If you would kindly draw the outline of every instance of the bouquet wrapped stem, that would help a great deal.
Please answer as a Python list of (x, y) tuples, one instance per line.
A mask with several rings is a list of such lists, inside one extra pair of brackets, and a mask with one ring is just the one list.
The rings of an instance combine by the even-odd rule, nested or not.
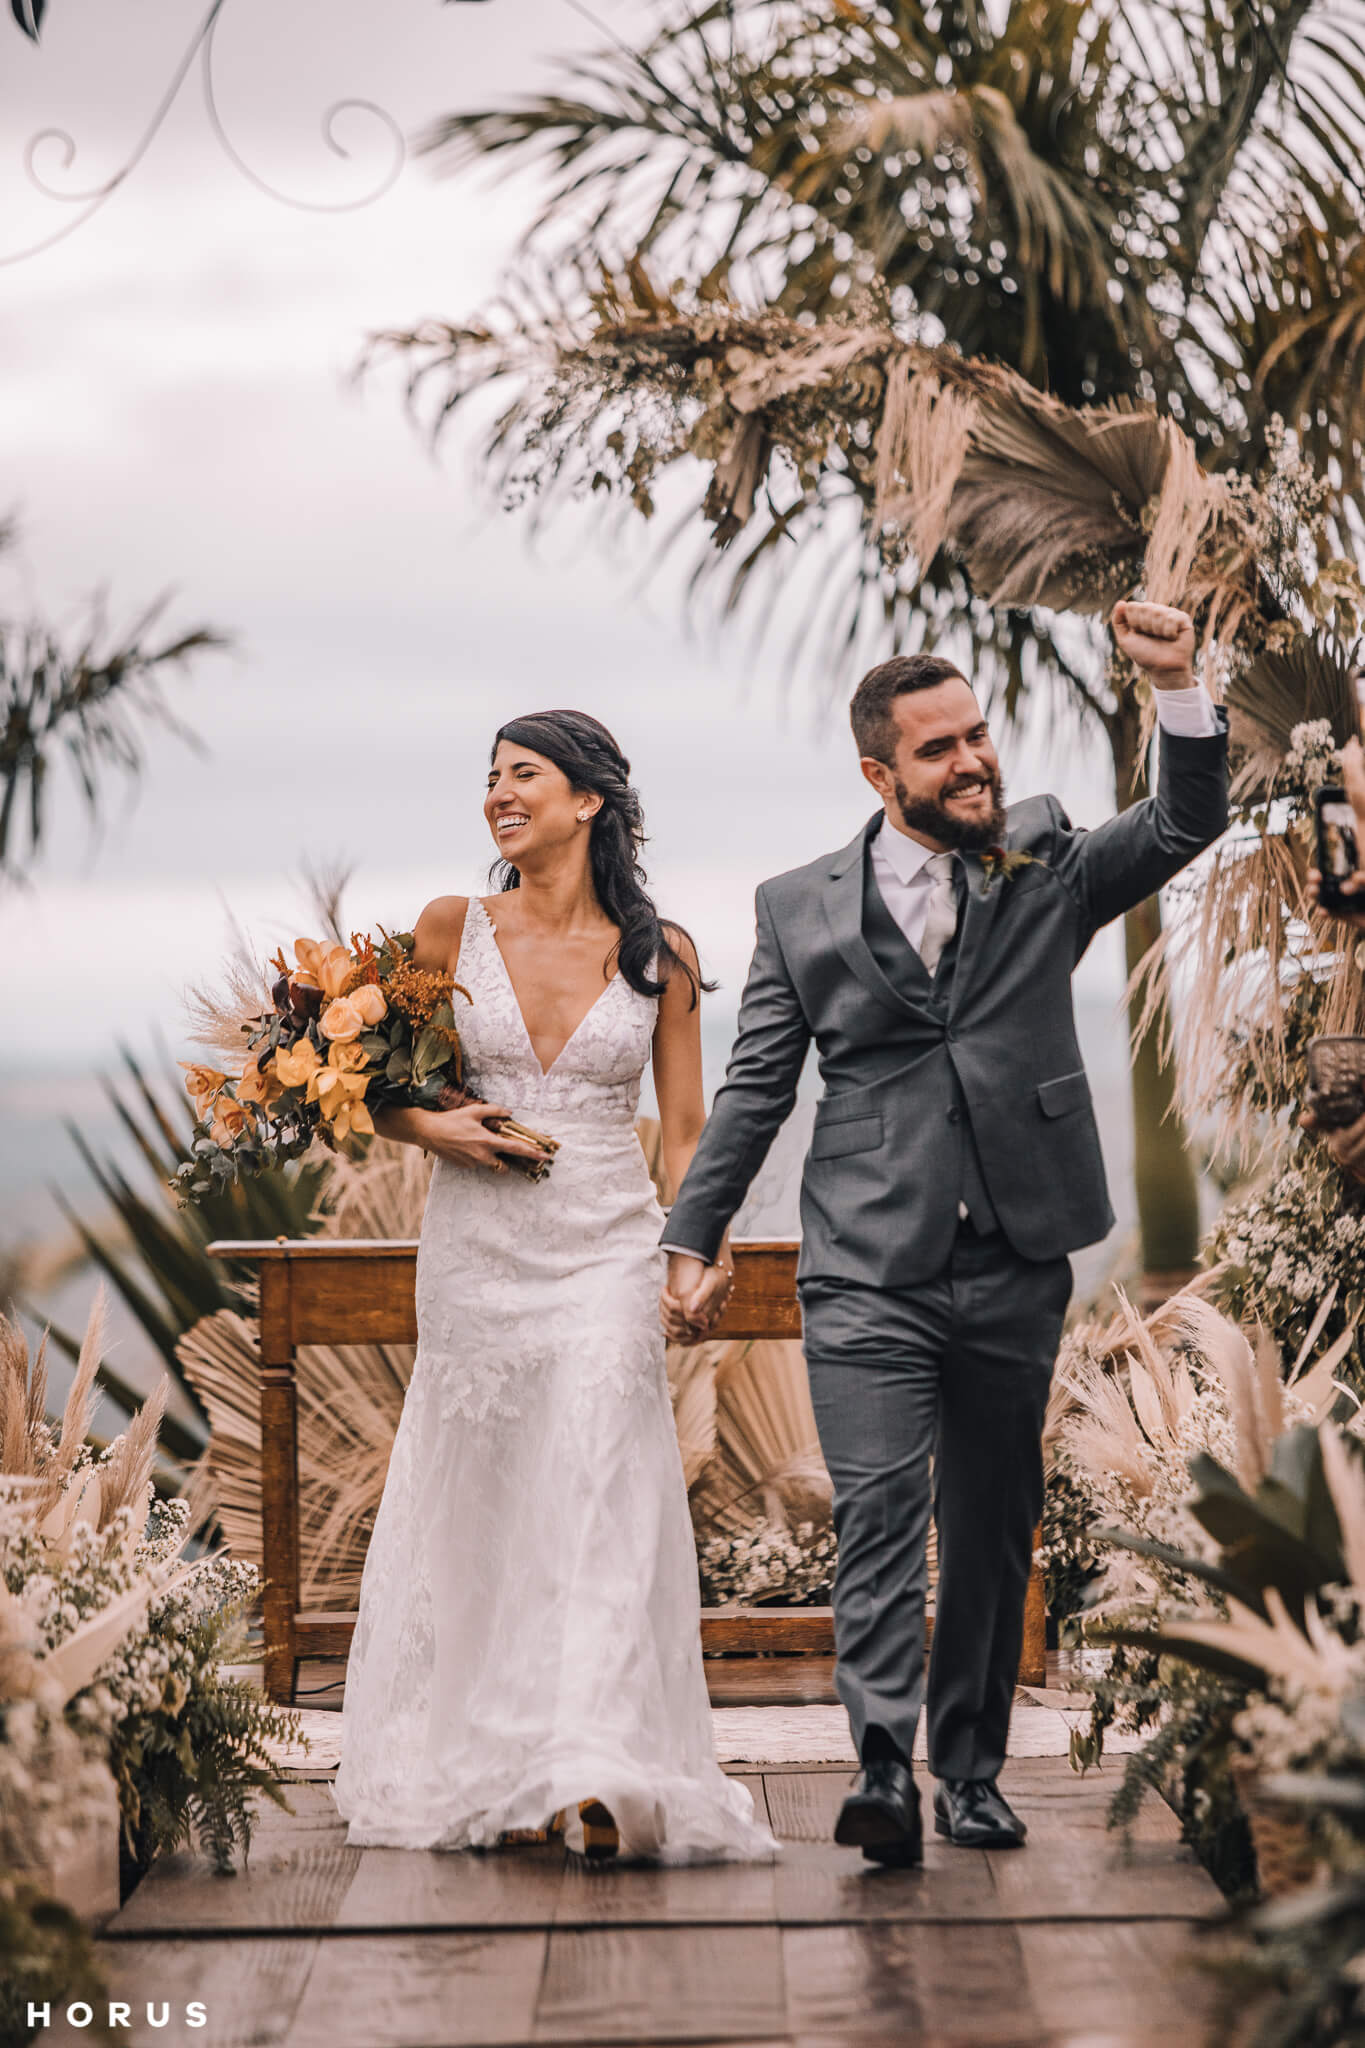
[[(506, 1154), (502, 1155), (508, 1167), (533, 1181), (540, 1181), (548, 1175), (555, 1154), (559, 1148), (559, 1141), (532, 1129), (510, 1116), (486, 1119), (485, 1129), (494, 1134), (514, 1137), (535, 1145), (543, 1155), (537, 1160)], [(483, 1102), (487, 1099), (467, 1087), (447, 1084), (442, 1090), (436, 1106), (438, 1110), (450, 1110)]]

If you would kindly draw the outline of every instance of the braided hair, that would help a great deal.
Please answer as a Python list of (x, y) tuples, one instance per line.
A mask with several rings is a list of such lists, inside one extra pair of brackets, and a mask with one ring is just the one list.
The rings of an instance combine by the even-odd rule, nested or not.
[[(494, 737), (490, 763), (502, 742), (523, 746), (551, 761), (564, 774), (574, 790), (597, 795), (603, 802), (591, 821), (589, 848), (592, 880), (599, 903), (620, 932), (613, 950), (623, 979), (642, 996), (662, 996), (672, 969), (680, 969), (691, 985), (691, 1006), (695, 1008), (700, 991), (712, 992), (719, 984), (703, 980), (674, 946), (670, 933), (688, 937), (677, 924), (664, 925), (644, 886), (647, 876), (637, 857), (646, 837), (639, 795), (629, 780), (630, 764), (607, 728), (588, 714), (561, 708), (517, 718), (503, 725)], [(498, 859), (490, 869), (490, 880), (502, 892), (520, 887), (520, 872), (512, 862)], [(663, 980), (650, 980), (649, 969), (657, 953), (664, 972)]]

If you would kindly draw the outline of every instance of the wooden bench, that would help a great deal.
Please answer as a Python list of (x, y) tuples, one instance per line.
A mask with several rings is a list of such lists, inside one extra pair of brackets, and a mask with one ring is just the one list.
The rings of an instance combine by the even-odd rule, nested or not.
[[(347, 1657), (357, 1613), (300, 1608), (296, 1348), (305, 1344), (414, 1344), (417, 1340), (415, 1301), (416, 1240), (308, 1239), (218, 1240), (208, 1247), (209, 1255), (259, 1270), (260, 1303), (264, 1688), (271, 1701), (292, 1703), (300, 1660)], [(795, 1283), (798, 1245), (790, 1241), (734, 1242), (735, 1286), (713, 1337), (719, 1339), (800, 1339), (800, 1318)], [(833, 1611), (827, 1606), (801, 1608), (741, 1607), (702, 1610), (702, 1642), (705, 1655), (833, 1656)], [(1045, 1681), (1045, 1623), (1041, 1581), (1035, 1572), (1029, 1591), (1020, 1681), (1039, 1685)]]

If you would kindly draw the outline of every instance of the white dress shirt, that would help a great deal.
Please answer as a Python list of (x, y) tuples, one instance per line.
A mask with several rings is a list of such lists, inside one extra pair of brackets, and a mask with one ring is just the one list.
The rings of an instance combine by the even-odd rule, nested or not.
[[(873, 874), (889, 912), (911, 946), (919, 953), (927, 919), (932, 881), (925, 868), (934, 849), (896, 827), (887, 814), (870, 846)], [(1211, 737), (1218, 729), (1213, 703), (1202, 683), (1186, 688), (1154, 691), (1157, 717), (1162, 730), (1184, 737)], [(684, 1247), (663, 1243), (664, 1251), (686, 1251)]]

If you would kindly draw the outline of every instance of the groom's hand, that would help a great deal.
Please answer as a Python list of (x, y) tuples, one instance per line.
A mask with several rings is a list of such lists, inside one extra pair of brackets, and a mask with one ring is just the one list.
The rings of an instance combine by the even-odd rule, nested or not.
[(1120, 601), (1115, 607), (1110, 621), (1118, 649), (1142, 669), (1158, 689), (1186, 688), (1194, 686), (1195, 633), (1191, 617), (1177, 608), (1137, 601)]
[(687, 1254), (672, 1252), (668, 1255), (668, 1279), (661, 1296), (661, 1322), (669, 1342), (686, 1344), (699, 1342), (705, 1335), (710, 1320), (705, 1299), (707, 1275), (710, 1270), (702, 1259)]

